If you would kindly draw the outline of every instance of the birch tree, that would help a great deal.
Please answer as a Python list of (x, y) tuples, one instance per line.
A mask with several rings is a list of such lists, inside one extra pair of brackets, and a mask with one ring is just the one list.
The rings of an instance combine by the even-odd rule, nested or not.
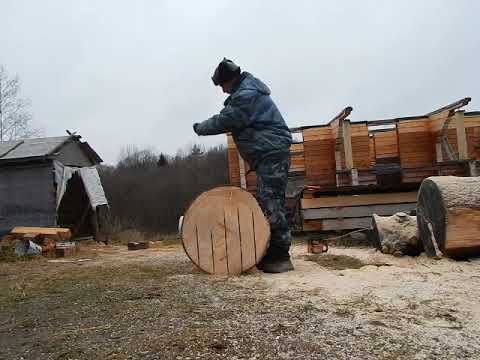
[(10, 76), (7, 72), (4, 66), (0, 65), (0, 141), (7, 141), (31, 137), (37, 135), (40, 131), (31, 127), (31, 122), (32, 116), (30, 112), (30, 100), (25, 98), (20, 97), (20, 80), (18, 75)]

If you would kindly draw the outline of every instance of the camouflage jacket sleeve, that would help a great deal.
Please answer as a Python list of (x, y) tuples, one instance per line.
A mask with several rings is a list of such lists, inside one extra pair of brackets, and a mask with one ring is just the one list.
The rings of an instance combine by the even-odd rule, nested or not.
[(250, 113), (252, 105), (254, 101), (254, 96), (250, 96), (249, 92), (245, 91), (240, 92), (240, 93), (232, 95), (232, 97), (226, 101), (225, 107), (221, 111), (220, 113), (198, 124), (196, 131), (198, 135), (213, 135), (230, 132), (237, 132), (249, 126), (251, 121)]

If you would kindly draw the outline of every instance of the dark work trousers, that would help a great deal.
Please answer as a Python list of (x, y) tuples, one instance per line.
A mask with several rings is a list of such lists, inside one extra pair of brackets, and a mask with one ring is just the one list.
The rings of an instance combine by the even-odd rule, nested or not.
[(255, 170), (257, 179), (256, 188), (256, 198), (263, 212), (269, 221), (271, 230), (271, 235), (270, 244), (267, 253), (267, 258), (271, 258), (277, 260), (285, 260), (289, 259), (289, 250), (291, 242), (291, 237), (286, 215), (286, 190), (290, 165), (290, 156), (282, 156), (280, 157), (269, 157), (262, 160), (257, 166)]

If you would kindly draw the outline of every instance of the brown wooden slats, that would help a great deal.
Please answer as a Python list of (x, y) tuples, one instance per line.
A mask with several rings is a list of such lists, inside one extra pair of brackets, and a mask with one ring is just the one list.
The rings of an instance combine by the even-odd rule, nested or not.
[(374, 133), (375, 145), (375, 153), (377, 158), (392, 157), (398, 157), (399, 155), (398, 149), (397, 134), (396, 130), (389, 131), (381, 132)]
[(429, 130), (429, 121), (423, 120), (416, 120), (398, 123), (398, 132), (400, 155), (400, 160), (402, 167), (431, 165), (435, 163), (435, 138)]
[(305, 135), (306, 129), (304, 132), (304, 140), (308, 139), (310, 140), (304, 142), (305, 171), (305, 175), (309, 183), (316, 183), (320, 185), (335, 185), (335, 174), (336, 170), (334, 150), (334, 139), (327, 137), (331, 131), (326, 131), (323, 127), (320, 132), (321, 136), (317, 133)]
[(332, 133), (332, 129), (328, 127), (322, 127), (320, 128), (315, 128), (307, 129), (303, 130), (303, 135), (304, 143), (309, 141), (322, 140), (328, 140), (334, 138)]
[(368, 129), (365, 124), (365, 133), (361, 136), (352, 136), (351, 143), (352, 143), (352, 147), (353, 167), (359, 169), (366, 169), (370, 168), (370, 147), (369, 145), (370, 141), (368, 135)]
[(480, 159), (480, 126), (476, 127), (467, 128), (466, 130), (467, 140), (468, 152), (469, 158), (476, 159)]

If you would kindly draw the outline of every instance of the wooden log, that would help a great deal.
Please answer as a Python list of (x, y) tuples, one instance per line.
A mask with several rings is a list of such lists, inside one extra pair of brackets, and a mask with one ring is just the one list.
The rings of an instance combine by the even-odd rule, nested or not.
[(373, 214), (372, 219), (373, 238), (375, 246), (383, 253), (390, 254), (397, 256), (409, 255), (414, 256), (419, 255), (422, 250), (422, 246), (418, 239), (418, 235), (417, 220), (415, 216), (410, 216), (402, 212), (400, 212), (390, 216), (380, 216), (376, 214)]
[(417, 215), (420, 237), (427, 255), (438, 257), (443, 254), (452, 257), (462, 257), (480, 255), (480, 177), (464, 177), (442, 176), (427, 178), (422, 183), (418, 193)]
[(233, 275), (249, 270), (259, 262), (266, 252), (270, 235), (270, 227), (258, 204), (255, 199), (248, 191), (235, 187), (219, 187), (203, 193), (192, 203), (185, 214), (181, 228), (182, 243), (185, 251), (190, 260), (202, 270), (210, 274)]

